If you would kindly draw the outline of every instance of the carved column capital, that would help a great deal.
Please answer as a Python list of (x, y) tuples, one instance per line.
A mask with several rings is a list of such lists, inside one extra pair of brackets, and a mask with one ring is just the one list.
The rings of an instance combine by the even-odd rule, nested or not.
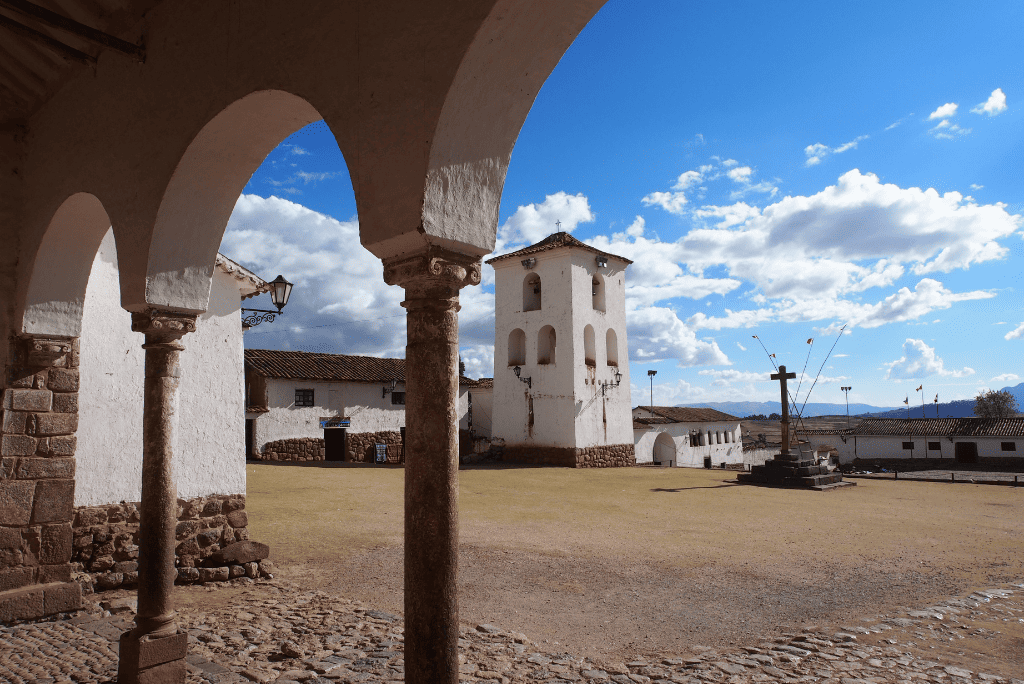
[(145, 312), (132, 312), (132, 331), (145, 333), (147, 345), (152, 344), (169, 344), (179, 349), (183, 348), (179, 341), (185, 334), (196, 330), (197, 314), (166, 311), (155, 309), (147, 309)]
[(23, 339), (25, 358), (29, 366), (55, 366), (60, 358), (72, 352), (74, 339), (66, 337), (24, 335)]
[(390, 285), (399, 285), (406, 289), (429, 288), (445, 288), (455, 292), (468, 285), (478, 285), (481, 280), (481, 258), (435, 247), (430, 247), (424, 252), (384, 260), (384, 281)]

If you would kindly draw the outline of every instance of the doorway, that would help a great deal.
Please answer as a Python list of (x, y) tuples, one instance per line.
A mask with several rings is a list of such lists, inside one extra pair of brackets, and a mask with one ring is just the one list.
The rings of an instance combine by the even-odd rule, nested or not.
[(256, 456), (253, 451), (254, 429), (254, 419), (245, 419), (245, 459), (248, 460), (252, 459)]
[(978, 451), (976, 442), (957, 442), (955, 445), (955, 459), (957, 463), (973, 464), (978, 463)]
[(664, 432), (660, 432), (655, 441), (653, 448), (653, 461), (655, 464), (666, 465), (670, 467), (675, 466), (676, 454), (674, 441), (671, 436)]
[(324, 429), (325, 451), (325, 461), (345, 461), (346, 428), (328, 428)]

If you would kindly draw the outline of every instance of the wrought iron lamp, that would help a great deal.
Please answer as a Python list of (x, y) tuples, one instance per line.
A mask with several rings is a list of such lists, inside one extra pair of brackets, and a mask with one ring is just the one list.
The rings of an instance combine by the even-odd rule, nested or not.
[[(284, 279), (282, 275), (278, 275), (274, 280), (269, 283), (272, 302), (276, 307), (277, 311), (241, 308), (243, 315), (242, 323), (244, 327), (251, 328), (263, 322), (273, 322), (276, 316), (282, 314), (282, 310), (289, 300), (293, 284)], [(244, 316), (245, 312), (251, 312), (250, 316)]]
[(614, 375), (616, 381), (613, 383), (609, 381), (601, 384), (602, 392), (602, 396), (605, 396), (607, 388), (612, 387), (617, 387), (621, 384), (622, 374), (621, 372), (617, 370)]
[(397, 384), (397, 379), (392, 379), (390, 383), (390, 387), (382, 387), (382, 398), (387, 396), (390, 393), (395, 391)]
[(520, 366), (516, 365), (513, 369), (513, 371), (516, 376), (521, 382), (526, 383), (528, 387), (532, 389), (532, 378), (528, 377), (524, 378), (520, 377), (522, 370)]

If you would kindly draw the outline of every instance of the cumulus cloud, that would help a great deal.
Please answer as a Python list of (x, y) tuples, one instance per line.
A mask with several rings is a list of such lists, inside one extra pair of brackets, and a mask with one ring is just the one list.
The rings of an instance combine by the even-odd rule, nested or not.
[(1000, 87), (993, 91), (988, 99), (984, 102), (971, 109), (971, 112), (978, 114), (985, 114), (989, 116), (995, 116), (1007, 110), (1006, 97)]
[(714, 340), (706, 340), (698, 339), (693, 331), (679, 319), (675, 312), (668, 308), (650, 306), (627, 311), (627, 331), (631, 358), (636, 359), (656, 360), (673, 359), (682, 367), (702, 365), (727, 365), (731, 362)]
[(588, 200), (582, 193), (571, 195), (562, 190), (551, 195), (547, 195), (543, 202), (518, 207), (515, 213), (510, 217), (498, 229), (495, 254), (500, 254), (523, 245), (533, 244), (557, 231), (572, 232), (581, 223), (593, 222), (595, 218)]
[(957, 136), (968, 135), (972, 129), (966, 129), (952, 123), (948, 120), (942, 120), (936, 126), (929, 130), (930, 134), (939, 139), (953, 139)]
[(269, 280), (280, 273), (295, 284), (285, 317), (279, 320), (280, 326), (263, 326), (246, 333), (246, 342), (252, 346), (266, 346), (311, 351), (392, 356), (405, 354), (405, 315), (399, 303), (403, 298), (402, 289), (384, 284), (381, 261), (359, 245), (359, 229), (357, 220), (340, 221), (283, 198), (241, 195), (228, 222), (220, 251)]
[(984, 187), (983, 185), (971, 183), (969, 187), (973, 190), (977, 191), (983, 189)]
[(813, 166), (818, 164), (827, 156), (831, 154), (840, 154), (851, 149), (855, 149), (860, 142), (868, 138), (868, 135), (862, 135), (850, 141), (834, 148), (828, 146), (821, 143), (816, 143), (805, 147), (804, 152), (807, 158), (805, 162), (805, 166)]
[(958, 104), (954, 103), (947, 103), (934, 110), (928, 117), (929, 120), (944, 119), (952, 117), (956, 115), (958, 108)]
[(1001, 383), (1004, 382), (1011, 383), (1020, 381), (1020, 376), (1012, 373), (1005, 373), (992, 378), (990, 382), (997, 382)]
[(920, 379), (933, 375), (939, 375), (959, 378), (973, 375), (975, 371), (971, 368), (965, 367), (961, 370), (949, 370), (945, 369), (943, 360), (936, 355), (934, 348), (930, 347), (922, 340), (908, 338), (903, 345), (903, 356), (887, 365), (886, 379)]
[(1019, 339), (1024, 337), (1024, 321), (1019, 326), (1005, 335), (1003, 339), (1010, 340)]

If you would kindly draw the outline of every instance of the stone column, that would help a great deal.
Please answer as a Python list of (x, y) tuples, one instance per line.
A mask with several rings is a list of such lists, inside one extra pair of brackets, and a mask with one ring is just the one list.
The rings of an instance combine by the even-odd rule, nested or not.
[(406, 387), (405, 544), (404, 586), (406, 683), (411, 684), (457, 684), (459, 678), (458, 647), (459, 628), (457, 592), (458, 518), (458, 332), (459, 290), (466, 285), (480, 283), (480, 262), (478, 258), (433, 248), (424, 254), (393, 260), (385, 260), (384, 280), (405, 288), (407, 316)]
[(177, 630), (173, 612), (172, 593), (176, 572), (174, 565), (177, 492), (172, 473), (172, 465), (177, 423), (177, 397), (180, 374), (179, 353), (184, 348), (179, 339), (196, 328), (196, 315), (154, 310), (132, 314), (132, 331), (145, 333), (145, 382), (144, 386), (142, 499), (140, 507), (138, 608), (135, 629), (122, 635), (119, 657), (118, 680), (120, 684), (144, 682), (181, 684), (185, 681), (187, 634)]

